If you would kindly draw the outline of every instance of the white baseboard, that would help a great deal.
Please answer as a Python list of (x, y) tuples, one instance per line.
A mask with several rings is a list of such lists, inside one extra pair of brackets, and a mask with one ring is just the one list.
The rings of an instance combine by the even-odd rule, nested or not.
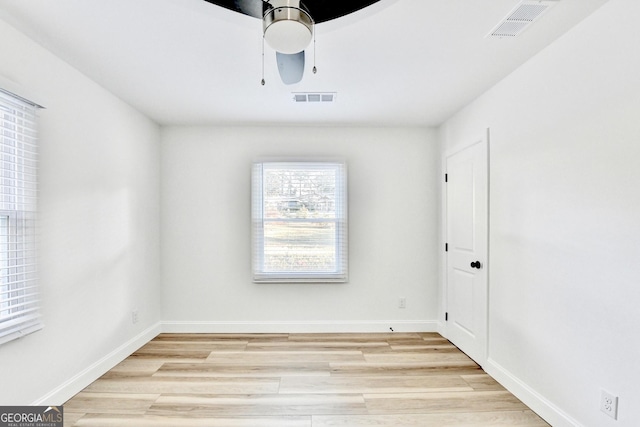
[(274, 322), (222, 321), (218, 322), (212, 321), (162, 321), (162, 332), (173, 333), (377, 333), (394, 331), (395, 332), (437, 332), (437, 321), (391, 321), (352, 321), (336, 322), (330, 321)]
[(534, 390), (495, 361), (490, 358), (483, 367), (485, 371), (546, 421), (554, 427), (583, 427), (581, 424), (563, 411)]
[(141, 347), (147, 343), (161, 332), (161, 323), (156, 323), (99, 360), (59, 386), (55, 389), (31, 404), (32, 406), (49, 405), (61, 405), (119, 363)]

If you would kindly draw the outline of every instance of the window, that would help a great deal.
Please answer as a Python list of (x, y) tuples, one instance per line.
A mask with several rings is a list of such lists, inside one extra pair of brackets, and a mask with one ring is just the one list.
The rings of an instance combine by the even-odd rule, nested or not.
[(36, 213), (36, 183), (37, 157), (36, 134), (36, 106), (0, 90), (0, 344), (17, 338), (42, 328), (40, 320), (36, 265), (35, 219)]
[(311, 162), (268, 162), (254, 164), (252, 182), (252, 199), (253, 273), (255, 282), (347, 282), (347, 190), (346, 167), (345, 163)]

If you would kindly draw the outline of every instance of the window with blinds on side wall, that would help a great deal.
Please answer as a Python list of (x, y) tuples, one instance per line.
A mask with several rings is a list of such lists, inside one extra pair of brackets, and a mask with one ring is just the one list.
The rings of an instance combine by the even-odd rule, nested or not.
[(38, 106), (4, 91), (0, 90), (0, 344), (16, 339), (42, 328), (37, 280), (36, 245), (37, 158), (37, 112)]

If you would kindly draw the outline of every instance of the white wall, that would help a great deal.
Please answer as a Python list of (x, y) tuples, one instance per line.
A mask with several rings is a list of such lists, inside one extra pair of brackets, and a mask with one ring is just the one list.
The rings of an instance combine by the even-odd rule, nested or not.
[[(155, 124), (0, 20), (0, 76), (34, 95), (47, 109), (41, 111), (40, 142), (40, 244), (42, 302), (45, 328), (19, 340), (0, 346), (0, 405), (41, 403), (60, 404), (79, 386), (83, 386), (122, 355), (126, 355), (151, 336), (160, 319), (159, 280), (159, 129)], [(139, 309), (140, 321), (134, 325), (130, 319), (133, 308)]]
[[(435, 328), (437, 309), (439, 156), (433, 131), (422, 129), (371, 128), (194, 128), (170, 127), (160, 133), (156, 125), (11, 28), (0, 21), (0, 76), (30, 90), (48, 109), (42, 112), (41, 189), (41, 278), (46, 329), (0, 347), (0, 404), (57, 403), (68, 393), (157, 332), (156, 322), (163, 318), (167, 330), (370, 330)], [(640, 417), (638, 338), (640, 287), (637, 282), (640, 254), (640, 142), (640, 59), (634, 16), (640, 16), (640, 5), (629, 0), (613, 0), (448, 122), (440, 130), (443, 151), (469, 141), (491, 126), (490, 344), (488, 369), (555, 425), (633, 426)], [(340, 156), (348, 160), (350, 184), (350, 283), (337, 285), (256, 285), (250, 281), (249, 168), (256, 156)], [(618, 423), (598, 411), (601, 386), (621, 397)], [(134, 307), (140, 310), (140, 322), (134, 326), (129, 318)], [(396, 308), (400, 296), (408, 298), (406, 310)]]
[[(640, 309), (640, 57), (637, 18), (640, 14), (640, 3), (629, 0), (612, 0), (587, 19), (446, 123), (441, 130), (443, 150), (470, 141), (491, 127), (490, 280), (490, 363), (485, 367), (555, 425), (612, 426), (637, 426), (640, 419)], [(620, 396), (619, 421), (612, 420), (599, 411), (601, 387)]]
[[(320, 331), (387, 330), (434, 329), (437, 312), (437, 194), (436, 175), (438, 148), (433, 131), (422, 129), (373, 128), (247, 127), (214, 128), (170, 127), (162, 130), (161, 175), (163, 319), (166, 329), (178, 331)], [(341, 157), (347, 159), (349, 178), (350, 281), (346, 284), (252, 284), (250, 257), (250, 172), (252, 161), (261, 156)], [(398, 309), (398, 297), (407, 297), (407, 309)]]

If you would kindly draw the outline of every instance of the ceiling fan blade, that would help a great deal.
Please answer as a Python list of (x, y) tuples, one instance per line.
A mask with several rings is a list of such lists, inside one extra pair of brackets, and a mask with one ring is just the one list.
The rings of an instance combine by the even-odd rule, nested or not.
[(301, 5), (303, 9), (307, 10), (314, 20), (316, 24), (332, 20), (352, 13), (378, 2), (380, 0), (353, 0), (335, 1), (313, 0), (301, 0)]
[(293, 54), (287, 54), (276, 52), (276, 57), (279, 73), (283, 83), (289, 85), (297, 83), (301, 81), (304, 73), (305, 63), (305, 51)]
[(257, 18), (262, 19), (264, 12), (264, 6), (265, 2), (261, 0), (204, 0), (210, 3), (250, 16)]
[[(341, 17), (357, 11), (378, 2), (379, 0), (348, 0), (339, 1), (311, 0), (300, 0), (301, 7), (309, 13), (316, 24)], [(261, 0), (204, 0), (210, 3), (257, 18), (262, 19), (265, 12), (273, 7), (268, 2)]]

